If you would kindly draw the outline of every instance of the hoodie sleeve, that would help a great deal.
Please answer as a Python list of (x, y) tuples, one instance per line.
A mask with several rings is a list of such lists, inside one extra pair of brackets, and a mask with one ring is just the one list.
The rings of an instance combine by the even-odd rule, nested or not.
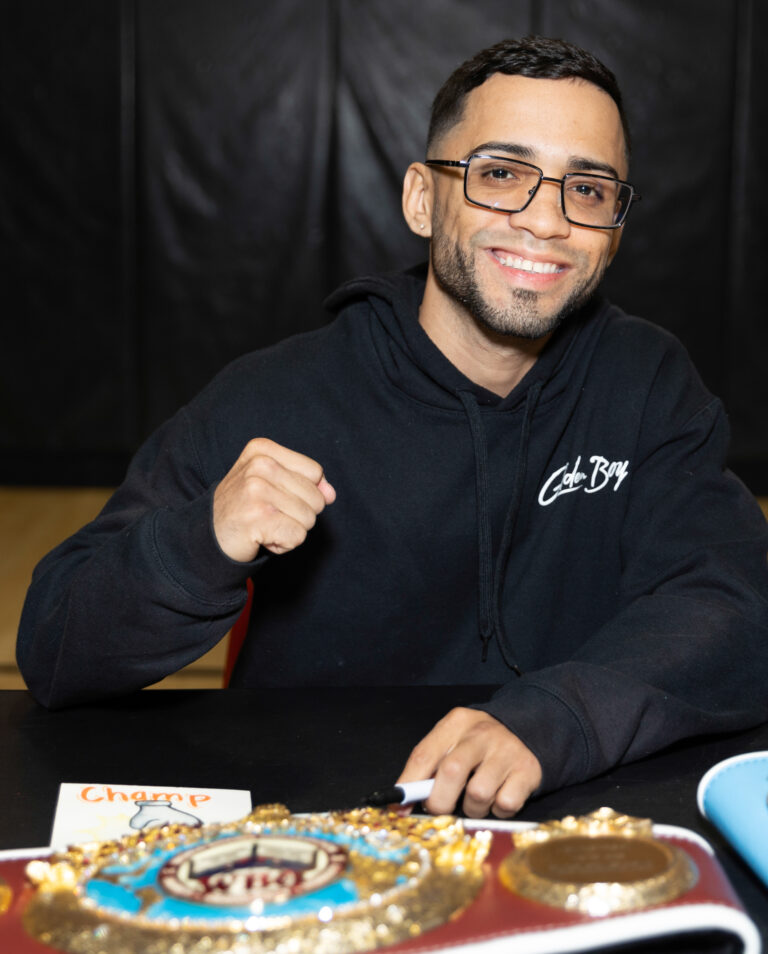
[(214, 486), (205, 481), (186, 411), (181, 411), (146, 443), (134, 458), (125, 481), (96, 519), (51, 552), (35, 570), (22, 615), (17, 644), (17, 663), (33, 695), (45, 706), (54, 708), (125, 692), (149, 685), (199, 657), (222, 638), (239, 614), (246, 600), (246, 581), (255, 565), (233, 563), (219, 548), (213, 531), (211, 510)]
[(513, 730), (539, 758), (543, 768), (543, 791), (590, 778), (620, 763), (636, 760), (685, 737), (741, 729), (768, 719), (768, 573), (766, 569), (768, 534), (764, 517), (751, 494), (724, 466), (729, 430), (720, 402), (708, 395), (681, 349), (666, 356), (645, 404), (636, 445), (635, 464), (621, 538), (620, 612), (607, 621), (569, 659), (506, 684), (488, 703), (479, 706)]

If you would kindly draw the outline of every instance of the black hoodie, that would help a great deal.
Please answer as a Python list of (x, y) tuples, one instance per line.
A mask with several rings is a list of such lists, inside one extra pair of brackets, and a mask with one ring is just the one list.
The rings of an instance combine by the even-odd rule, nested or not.
[[(704, 388), (680, 344), (667, 333), (598, 299), (564, 322), (513, 393), (502, 399), (465, 378), (432, 343), (416, 321), (424, 280), (407, 275), (354, 281), (332, 295), (333, 324), (237, 360), (149, 440), (135, 458), (124, 482), (98, 518), (40, 562), (30, 589), (19, 635), (18, 660), (29, 687), (44, 705), (56, 707), (145, 686), (189, 663), (216, 644), (243, 609), (248, 576), (256, 587), (249, 633), (232, 678), (234, 686), (496, 684), (502, 688), (477, 705), (507, 725), (540, 758), (546, 790), (587, 777), (689, 735), (736, 729), (768, 718), (768, 592), (765, 521), (750, 494), (723, 466), (728, 428), (720, 404)], [(338, 494), (301, 547), (283, 556), (261, 555), (251, 564), (235, 564), (219, 550), (211, 526), (212, 492), (250, 439), (261, 435), (318, 460)]]

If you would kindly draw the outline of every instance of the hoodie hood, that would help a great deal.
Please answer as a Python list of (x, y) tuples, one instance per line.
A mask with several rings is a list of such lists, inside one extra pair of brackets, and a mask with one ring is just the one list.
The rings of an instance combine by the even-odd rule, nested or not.
[(324, 306), (334, 313), (348, 309), (368, 318), (372, 308), (379, 321), (379, 327), (374, 329), (374, 345), (387, 375), (393, 385), (426, 404), (455, 410), (460, 394), (471, 395), (478, 407), (509, 411), (524, 405), (530, 388), (536, 384), (541, 392), (540, 402), (547, 403), (568, 387), (575, 363), (566, 360), (574, 348), (587, 345), (582, 332), (587, 325), (596, 332), (589, 336), (593, 341), (612, 307), (599, 293), (571, 315), (556, 329), (529, 371), (508, 395), (502, 397), (470, 380), (444, 356), (416, 320), (423, 297), (427, 271), (425, 263), (406, 272), (358, 278), (343, 284), (326, 301)]

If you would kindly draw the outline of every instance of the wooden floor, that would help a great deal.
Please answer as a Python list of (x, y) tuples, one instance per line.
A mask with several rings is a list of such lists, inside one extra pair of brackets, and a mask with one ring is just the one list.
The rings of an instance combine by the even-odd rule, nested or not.
[[(97, 514), (110, 494), (109, 489), (79, 488), (53, 489), (0, 487), (0, 689), (25, 688), (15, 664), (15, 640), (24, 597), (34, 566), (43, 555)], [(156, 688), (212, 688), (221, 686), (226, 640), (194, 664), (158, 684)], [(768, 497), (759, 501), (768, 517)]]

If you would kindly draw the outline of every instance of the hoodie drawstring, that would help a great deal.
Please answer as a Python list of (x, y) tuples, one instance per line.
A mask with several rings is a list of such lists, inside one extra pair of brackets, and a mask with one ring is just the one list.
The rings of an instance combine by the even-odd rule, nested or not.
[(491, 610), (492, 598), (493, 566), (492, 541), (490, 518), (488, 503), (487, 448), (484, 431), (477, 404), (473, 396), (468, 392), (459, 390), (457, 394), (463, 405), (467, 416), (471, 434), (475, 460), (475, 480), (478, 540), (479, 635), (482, 642), (482, 661), (486, 662), (490, 640), (493, 635), (493, 627)]
[(479, 634), (482, 644), (482, 662), (486, 661), (490, 642), (495, 634), (503, 658), (507, 666), (519, 676), (523, 674), (516, 662), (508, 656), (505, 629), (501, 612), (501, 601), (505, 572), (508, 561), (526, 474), (531, 423), (544, 383), (539, 381), (532, 384), (527, 393), (513, 484), (494, 572), (487, 466), (487, 443), (479, 409), (474, 397), (469, 391), (459, 390), (457, 394), (465, 410), (469, 424), (475, 457), (475, 473), (478, 541)]

